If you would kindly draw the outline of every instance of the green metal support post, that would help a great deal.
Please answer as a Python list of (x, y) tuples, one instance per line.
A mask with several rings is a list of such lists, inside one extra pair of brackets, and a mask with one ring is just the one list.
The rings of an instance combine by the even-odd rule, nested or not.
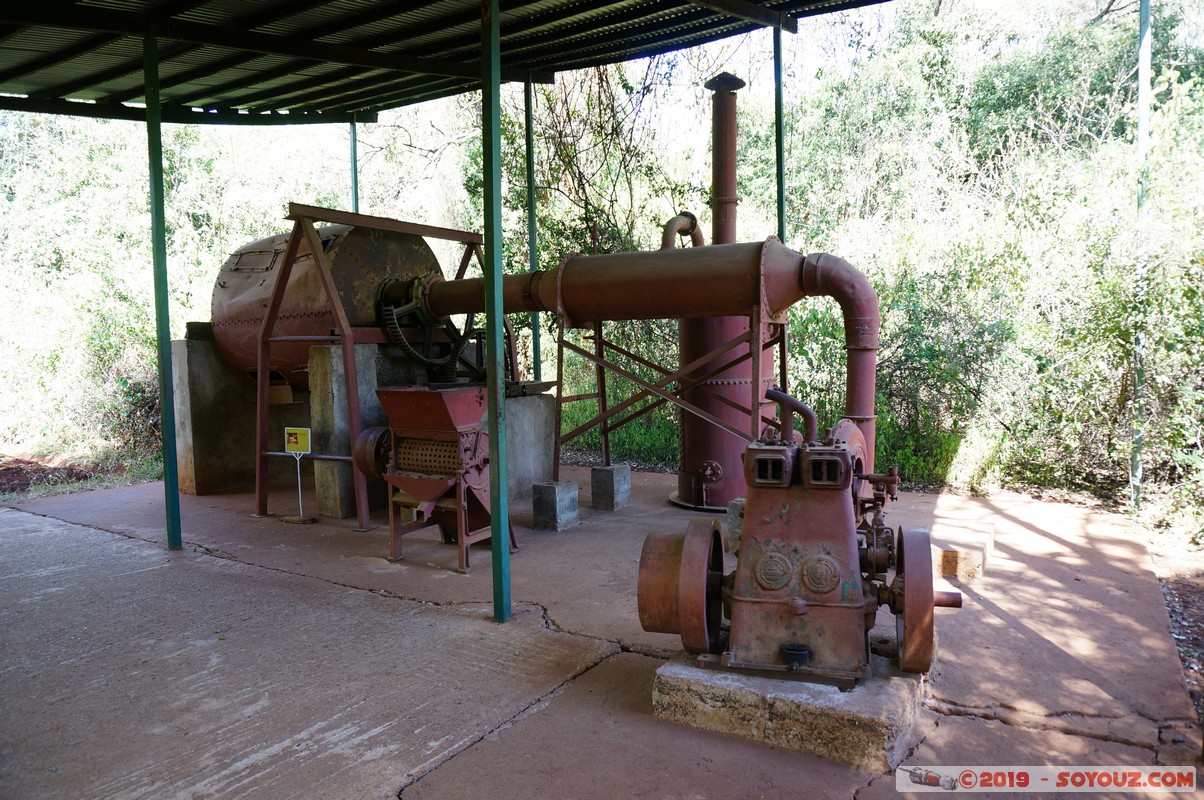
[[(529, 272), (536, 272), (539, 268), (537, 246), (537, 235), (533, 122), (533, 83), (528, 79), (525, 84), (524, 104), (525, 119), (526, 171)], [(530, 319), (532, 335), (532, 353), (534, 380), (538, 382), (541, 377), (540, 333), (538, 312), (531, 312)]]
[(1150, 0), (1140, 0), (1138, 62), (1137, 149), (1139, 176), (1138, 183), (1136, 223), (1138, 248), (1135, 275), (1135, 311), (1133, 357), (1133, 398), (1130, 479), (1131, 501), (1135, 510), (1140, 508), (1143, 484), (1143, 450), (1144, 446), (1146, 378), (1145, 350), (1146, 346), (1146, 302), (1149, 278), (1148, 255), (1145, 250), (1146, 201), (1148, 190), (1150, 138), (1150, 110), (1152, 99), (1151, 73), (1152, 69), (1152, 37)]
[(773, 27), (775, 102), (775, 143), (778, 239), (784, 243), (786, 239), (786, 214), (784, 144), (783, 64), (781, 27)]
[(171, 339), (168, 297), (163, 159), (162, 149), (157, 37), (153, 24), (148, 25), (144, 37), (144, 76), (149, 169), (151, 228), (158, 367), (158, 384), (161, 414), (161, 429), (166, 527), (169, 549), (182, 550), (182, 541), (178, 473), (175, 433), (175, 417), (171, 354)]
[(486, 326), (488, 424), (490, 440), (491, 539), (494, 617), (497, 622), (507, 622), (512, 616), (510, 582), (509, 524), (504, 376), (502, 277), (501, 145), (500, 136), (500, 0), (482, 0), (482, 120), (484, 187), (484, 263)]
[(357, 128), (356, 123), (353, 119), (349, 126), (350, 132), (350, 156), (351, 202), (351, 209), (353, 213), (359, 213), (358, 163), (357, 140)]

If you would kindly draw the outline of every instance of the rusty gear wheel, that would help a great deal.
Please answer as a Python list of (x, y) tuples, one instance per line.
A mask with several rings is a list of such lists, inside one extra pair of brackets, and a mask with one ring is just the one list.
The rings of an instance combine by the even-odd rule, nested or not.
[(353, 447), (353, 461), (360, 471), (369, 476), (379, 478), (386, 472), (391, 457), (392, 439), (392, 434), (390, 429), (386, 427), (373, 427), (362, 430)]

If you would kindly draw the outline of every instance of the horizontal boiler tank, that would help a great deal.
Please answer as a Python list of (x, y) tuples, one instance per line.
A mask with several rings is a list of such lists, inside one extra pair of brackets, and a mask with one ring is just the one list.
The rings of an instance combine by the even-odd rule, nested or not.
[[(335, 286), (352, 327), (378, 327), (376, 304), (381, 287), (392, 279), (404, 282), (440, 272), (437, 257), (421, 236), (345, 225), (332, 225), (318, 229)], [(229, 256), (216, 279), (212, 300), (213, 331), (219, 351), (228, 365), (253, 380), (257, 370), (259, 332), (288, 243), (288, 233), (245, 244)], [(324, 290), (318, 266), (306, 241), (302, 240), (273, 332), (274, 336), (325, 336), (335, 331), (335, 317)], [(271, 347), (272, 380), (282, 379), (297, 389), (308, 390), (308, 361), (311, 342), (279, 342)]]

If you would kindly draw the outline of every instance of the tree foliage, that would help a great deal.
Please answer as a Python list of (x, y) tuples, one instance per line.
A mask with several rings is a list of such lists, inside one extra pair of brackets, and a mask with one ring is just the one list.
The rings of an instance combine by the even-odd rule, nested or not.
[[(935, 17), (921, 4), (901, 6), (897, 23), (852, 72), (819, 79), (817, 89), (788, 109), (789, 207), (804, 210), (790, 221), (790, 238), (841, 254), (871, 274), (882, 298), (884, 347), (879, 361), (880, 463), (899, 463), (913, 480), (961, 483), (981, 488), (993, 483), (1055, 486), (1123, 496), (1132, 439), (1134, 330), (1143, 324), (1148, 340), (1144, 455), (1147, 477), (1171, 490), (1181, 524), (1200, 531), (1200, 518), (1188, 509), (1200, 492), (1201, 363), (1200, 292), (1202, 163), (1200, 56), (1179, 34), (1180, 20), (1164, 8), (1156, 23), (1154, 142), (1146, 217), (1136, 218), (1135, 103), (1136, 13), (1114, 9), (1091, 20), (1068, 19), (1024, 34), (1001, 22), (982, 23), (980, 4), (959, 3)], [(834, 407), (840, 390), (839, 325), (834, 309), (799, 308), (793, 318), (794, 368), (825, 410)], [(758, 157), (744, 168), (757, 197), (772, 200), (769, 134), (753, 133)], [(1147, 260), (1150, 277), (1144, 304), (1139, 303), (1135, 283), (1140, 259)]]
[[(1198, 8), (1178, 0), (1157, 3), (1154, 31), (1155, 104), (1146, 214), (1136, 217), (1135, 107), (1136, 5), (1112, 0), (998, 3), (985, 0), (902, 0), (888, 5), (810, 21), (786, 55), (787, 244), (804, 252), (826, 250), (846, 258), (869, 275), (882, 299), (884, 344), (879, 356), (879, 464), (896, 463), (913, 483), (953, 483), (984, 490), (994, 485), (1035, 484), (1123, 496), (1132, 438), (1135, 330), (1146, 334), (1145, 477), (1166, 491), (1160, 519), (1189, 531), (1204, 531), (1204, 225), (1204, 94)], [(128, 123), (0, 114), (0, 234), (5, 279), (0, 311), (0, 441), (36, 446), (130, 442), (143, 449), (153, 437), (154, 361), (144, 134)], [(533, 110), (539, 269), (553, 269), (566, 254), (656, 248), (662, 222), (684, 209), (696, 212), (708, 229), (709, 113), (701, 84), (718, 69), (747, 73), (740, 99), (740, 237), (758, 239), (774, 231), (776, 189), (768, 37), (753, 37), (692, 52), (558, 76), (557, 85), (536, 87)], [(211, 281), (229, 249), (281, 229), (287, 200), (346, 207), (345, 131), (275, 132), (169, 127), (165, 139), (172, 314), (179, 333), (185, 319), (206, 319)], [(479, 98), (466, 96), (388, 114), (360, 131), (362, 209), (370, 213), (477, 230), (481, 200)], [(829, 425), (843, 413), (843, 335), (836, 305), (817, 299), (790, 311), (789, 385)], [(523, 88), (508, 85), (503, 93), (504, 259), (508, 272), (528, 269)], [(625, 432), (618, 456), (664, 461), (676, 458), (675, 414), (661, 407)], [(674, 321), (607, 325), (607, 337), (668, 368), (677, 362)], [(594, 370), (572, 362), (565, 371), (569, 394), (592, 390)], [(610, 380), (611, 405), (634, 392), (632, 384)], [(550, 329), (544, 329), (544, 375), (554, 373)], [(521, 346), (528, 371), (534, 358), (529, 328)], [(1135, 282), (1141, 263), (1150, 277), (1143, 289)], [(459, 254), (439, 251), (449, 271)]]

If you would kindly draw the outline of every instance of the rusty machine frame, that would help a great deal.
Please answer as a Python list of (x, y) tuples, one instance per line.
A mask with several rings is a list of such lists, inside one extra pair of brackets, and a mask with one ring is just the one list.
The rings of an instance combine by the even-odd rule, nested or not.
[[(306, 368), (310, 346), (324, 344), (341, 347), (351, 452), (363, 428), (354, 348), (356, 344), (405, 344), (418, 360), (436, 344), (461, 339), (450, 324), (438, 330), (427, 326), (397, 324), (410, 307), (404, 296), (394, 297), (400, 287), (408, 291), (411, 279), (421, 281), (440, 274), (437, 261), (420, 239), (431, 238), (461, 243), (463, 251), (455, 278), (463, 278), (474, 257), (481, 263), (483, 238), (480, 234), (294, 203), (289, 205), (290, 234), (249, 244), (232, 254), (217, 281), (214, 296), (214, 333), (223, 356), (237, 371), (246, 372), (256, 385), (256, 514), (268, 515), (268, 458), (291, 455), (273, 450), (268, 443), (271, 405), (279, 398), (290, 399), (294, 387), (309, 388)], [(366, 476), (353, 466), (353, 483), (358, 530), (370, 528)], [(331, 252), (352, 234), (365, 239), (349, 259), (357, 263), (347, 270), (333, 268)], [(306, 456), (314, 460), (353, 463), (353, 456), (317, 453)], [(513, 346), (509, 347), (511, 375), (517, 375)], [(381, 306), (396, 313), (389, 319), (382, 319)], [(361, 263), (374, 258), (398, 263)], [(320, 229), (314, 224), (318, 220), (333, 224)], [(309, 260), (303, 271), (294, 267)]]

